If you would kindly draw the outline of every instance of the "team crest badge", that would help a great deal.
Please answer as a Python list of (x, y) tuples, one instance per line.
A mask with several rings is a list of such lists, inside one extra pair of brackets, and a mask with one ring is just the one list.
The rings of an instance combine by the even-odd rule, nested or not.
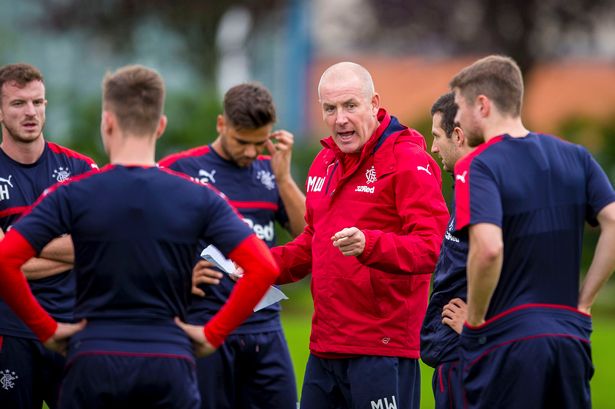
[(256, 178), (269, 190), (273, 190), (275, 187), (275, 175), (268, 171), (263, 170), (259, 170), (256, 176)]
[(366, 183), (369, 184), (375, 183), (377, 180), (375, 168), (373, 165), (371, 168), (367, 170), (365, 175), (366, 177)]
[(68, 168), (65, 168), (61, 166), (54, 170), (52, 175), (56, 180), (58, 182), (63, 182), (70, 178), (71, 174)]
[(14, 371), (11, 371), (7, 369), (6, 370), (0, 371), (0, 387), (5, 390), (11, 390), (15, 385), (15, 381), (19, 378)]

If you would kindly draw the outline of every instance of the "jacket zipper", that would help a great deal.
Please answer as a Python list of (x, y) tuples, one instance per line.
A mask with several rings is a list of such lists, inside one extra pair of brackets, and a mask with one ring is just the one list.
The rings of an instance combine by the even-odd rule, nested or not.
[(335, 164), (328, 181), (327, 182), (326, 188), (325, 190), (325, 194), (328, 194), (329, 192), (329, 188), (331, 181), (332, 180), (339, 163), (339, 161), (336, 161)]

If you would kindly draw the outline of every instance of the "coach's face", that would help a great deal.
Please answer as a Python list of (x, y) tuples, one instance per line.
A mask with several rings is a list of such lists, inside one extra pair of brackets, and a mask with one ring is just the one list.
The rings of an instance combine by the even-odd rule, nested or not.
[(377, 118), (379, 106), (379, 98), (378, 94), (369, 95), (365, 85), (354, 74), (346, 77), (333, 77), (322, 81), (320, 88), (320, 100), (324, 122), (331, 129), (333, 140), (342, 152), (347, 153), (359, 152), (372, 135), (379, 125)]
[(475, 104), (474, 101), (468, 101), (466, 97), (463, 96), (458, 88), (454, 89), (455, 97), (455, 102), (458, 108), (457, 113), (454, 121), (462, 128), (469, 147), (475, 147), (485, 142), (484, 135), (481, 125), (478, 104)]
[(267, 141), (272, 133), (273, 124), (266, 125), (262, 127), (254, 129), (236, 129), (224, 115), (219, 115), (217, 121), (217, 128), (222, 157), (233, 162), (240, 167), (247, 167), (264, 151)]

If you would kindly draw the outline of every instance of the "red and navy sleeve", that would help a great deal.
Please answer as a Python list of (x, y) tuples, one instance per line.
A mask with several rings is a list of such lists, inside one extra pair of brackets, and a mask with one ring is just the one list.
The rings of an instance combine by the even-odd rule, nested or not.
[(0, 296), (37, 336), (42, 343), (52, 336), (56, 330), (57, 324), (53, 319), (40, 305), (35, 299), (25, 278), (20, 269), (22, 265), (34, 255), (34, 250), (28, 241), (23, 238), (17, 230), (11, 229), (0, 242), (0, 282)]
[(503, 213), (501, 197), (497, 181), (487, 165), (482, 161), (478, 155), (470, 154), (458, 162), (455, 167), (455, 188), (456, 210), (456, 230), (461, 230), (471, 225), (479, 223), (489, 223), (502, 227)]

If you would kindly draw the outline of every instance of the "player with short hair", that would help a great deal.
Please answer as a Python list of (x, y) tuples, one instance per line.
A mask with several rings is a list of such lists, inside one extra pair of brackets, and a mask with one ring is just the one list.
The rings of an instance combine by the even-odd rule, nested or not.
[[(246, 318), (277, 276), (277, 268), (266, 247), (240, 219), (218, 192), (175, 172), (157, 167), (154, 160), (156, 142), (166, 127), (167, 120), (163, 112), (164, 82), (158, 73), (143, 66), (127, 66), (107, 75), (103, 82), (102, 141), (111, 163), (96, 173), (90, 173), (49, 189), (34, 208), (15, 225), (0, 244), (0, 275), (3, 281), (0, 294), (48, 347), (63, 349), (66, 337), (74, 334), (70, 341), (67, 369), (60, 396), (60, 408), (107, 408), (130, 407), (198, 409), (200, 403), (191, 338), (200, 355), (213, 352), (230, 332)], [(74, 325), (58, 324), (43, 311), (31, 297), (18, 268), (51, 239), (62, 233), (72, 233), (75, 250), (75, 270), (77, 281), (76, 319), (88, 319)], [(228, 303), (205, 327), (181, 323), (176, 316), (185, 320), (192, 282), (192, 263), (199, 238), (214, 243), (222, 253), (233, 258), (245, 271)]]
[[(97, 168), (93, 160), (67, 148), (45, 140), (43, 133), (46, 106), (45, 85), (42, 73), (35, 67), (29, 64), (10, 64), (0, 67), (0, 121), (2, 129), (2, 142), (0, 146), (0, 239), (31, 206), (44, 190), (56, 183)], [(41, 407), (44, 400), (51, 409), (55, 408), (65, 360), (58, 354), (44, 349), (36, 337), (10, 309), (4, 302), (0, 300), (0, 408), (22, 408)], [(75, 278), (72, 272), (74, 253), (70, 236), (62, 236), (55, 239), (41, 250), (39, 255), (28, 261), (22, 268), (34, 295), (55, 319), (67, 322), (73, 321)]]
[[(171, 155), (159, 161), (160, 165), (186, 174), (194, 179), (214, 186), (224, 194), (259, 238), (263, 239), (270, 247), (275, 245), (275, 220), (288, 229), (293, 236), (299, 235), (304, 228), (305, 198), (291, 177), (290, 166), (293, 135), (283, 130), (271, 132), (277, 116), (271, 93), (263, 86), (256, 83), (243, 83), (229, 89), (224, 96), (224, 112), (218, 116), (216, 126), (218, 137), (211, 144)], [(278, 303), (252, 314), (212, 356), (197, 360), (197, 374), (203, 409), (260, 408), (295, 409), (297, 400), (296, 385), (292, 363), (280, 321), (280, 307)], [(235, 283), (229, 276), (213, 269), (209, 262), (200, 259), (194, 267), (195, 283), (212, 285), (196, 288), (195, 293), (203, 296), (193, 296), (188, 319), (191, 323), (208, 322), (226, 302)], [(198, 247), (199, 251), (211, 244), (201, 240)], [(265, 148), (272, 156), (262, 155)]]
[[(608, 279), (615, 267), (615, 192), (607, 176), (585, 148), (548, 135), (528, 132), (520, 117), (523, 93), (523, 80), (518, 65), (506, 56), (488, 56), (459, 71), (450, 83), (458, 108), (457, 119), (466, 135), (469, 145), (479, 147), (455, 165), (456, 185), (456, 227), (469, 233), (467, 322), (461, 334), (462, 355), (464, 364), (464, 387), (469, 408), (591, 408), (590, 381), (593, 372), (590, 343), (591, 324), (590, 309), (599, 290)], [(600, 226), (601, 232), (593, 259), (582, 286), (579, 291), (579, 273), (584, 221)]]
[[(467, 232), (455, 232), (455, 200), (451, 201), (451, 215), (441, 248), (433, 277), (433, 289), (421, 331), (421, 357), (424, 362), (435, 369), (432, 380), (432, 385), (436, 409), (463, 408), (463, 396), (459, 350), (459, 336), (465, 317), (467, 289), (466, 270), (468, 247)], [(432, 106), (431, 113), (433, 120), (432, 128), (433, 140), (431, 152), (441, 158), (444, 170), (452, 174), (456, 163), (473, 150), (467, 144), (463, 130), (455, 122), (457, 107), (454, 100), (454, 94), (450, 92), (441, 96)]]

